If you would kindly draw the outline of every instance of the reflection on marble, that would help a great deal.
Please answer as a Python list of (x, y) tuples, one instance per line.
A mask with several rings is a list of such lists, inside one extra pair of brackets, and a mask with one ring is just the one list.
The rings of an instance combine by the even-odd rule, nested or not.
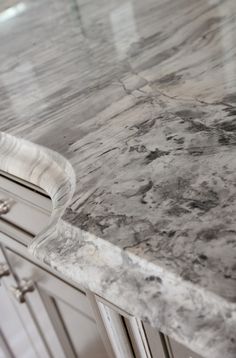
[(0, 25), (0, 130), (32, 141), (54, 150), (69, 160), (75, 171), (77, 184), (73, 198), (56, 229), (45, 241), (38, 237), (31, 249), (34, 254), (66, 274), (131, 312), (150, 321), (162, 330), (209, 358), (235, 358), (236, 298), (236, 124), (236, 38), (236, 2), (232, 0), (121, 1), (67, 0), (28, 2), (26, 11)]
[(7, 3), (6, 5), (6, 9), (0, 12), (0, 23), (8, 21), (17, 16), (26, 10), (26, 6), (25, 3), (21, 2), (20, 2), (15, 5), (11, 6), (7, 6)]

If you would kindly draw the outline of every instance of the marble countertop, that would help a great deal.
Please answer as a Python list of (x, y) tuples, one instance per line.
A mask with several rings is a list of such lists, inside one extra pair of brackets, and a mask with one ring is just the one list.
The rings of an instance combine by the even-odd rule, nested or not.
[[(9, 154), (12, 149), (10, 134), (50, 149), (44, 149), (36, 146), (35, 159), (39, 169), (44, 159), (40, 153), (45, 153), (73, 176), (69, 163), (74, 169), (76, 184), (62, 186), (68, 196), (61, 207), (59, 199), (60, 234), (52, 233), (36, 239), (31, 248), (33, 254), (59, 271), (148, 322), (208, 358), (235, 358), (236, 354), (236, 66), (236, 2), (232, 0), (164, 0), (130, 1), (90, 0), (4, 1), (0, 5), (0, 130), (2, 134), (2, 149), (6, 141)], [(30, 154), (32, 145), (16, 140), (16, 148), (23, 143)], [(41, 175), (38, 168), (34, 178)], [(48, 169), (45, 161), (41, 168)]]

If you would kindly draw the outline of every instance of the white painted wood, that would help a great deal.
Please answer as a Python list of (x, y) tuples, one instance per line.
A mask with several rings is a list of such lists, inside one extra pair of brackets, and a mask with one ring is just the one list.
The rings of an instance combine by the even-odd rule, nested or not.
[(106, 328), (101, 315), (96, 299), (96, 296), (90, 291), (86, 291), (86, 297), (87, 297), (89, 301), (95, 317), (100, 334), (109, 357), (112, 358), (116, 358), (114, 350), (110, 341), (108, 335)]
[(70, 338), (74, 347), (77, 357), (84, 358), (90, 357), (99, 358), (103, 358), (108, 357), (99, 334), (96, 324), (92, 317), (86, 315), (86, 312), (79, 311), (79, 303), (77, 308), (70, 306), (67, 302), (57, 299), (56, 304), (65, 325)]
[(28, 304), (31, 308), (32, 315), (34, 316), (34, 320), (38, 322), (37, 323), (45, 339), (48, 349), (50, 352), (52, 357), (63, 358), (67, 358), (62, 348), (61, 343), (55, 331), (49, 315), (46, 310), (36, 284), (35, 288), (34, 292), (28, 293), (26, 296), (26, 300)]
[[(166, 346), (158, 331), (153, 329), (151, 326), (143, 323), (116, 306), (106, 301), (100, 297), (95, 296), (99, 309), (101, 313), (109, 335), (109, 337), (112, 343), (117, 357), (128, 357), (128, 354), (132, 354), (136, 358), (169, 358)], [(132, 353), (124, 351), (126, 348), (132, 346)]]
[(172, 339), (168, 337), (166, 337), (167, 344), (168, 348), (171, 358), (202, 358), (202, 357), (188, 348)]
[(6, 200), (9, 204), (10, 209), (9, 212), (0, 216), (0, 230), (5, 233), (16, 238), (23, 235), (23, 244), (28, 240), (24, 236), (34, 236), (39, 233), (42, 229), (46, 227), (49, 222), (52, 209), (52, 203), (49, 197), (42, 193), (37, 187), (33, 186), (29, 183), (23, 182), (21, 179), (18, 183), (16, 178), (10, 178), (0, 172), (0, 200)]
[[(57, 337), (60, 343), (60, 348), (59, 348), (61, 351), (58, 357), (65, 357), (76, 358), (76, 354), (74, 348), (70, 339), (67, 334), (67, 331), (65, 331), (65, 327), (60, 315), (58, 314), (58, 310), (52, 297), (42, 290), (40, 290), (40, 295), (43, 301), (44, 305), (46, 309), (46, 315), (48, 315), (50, 321), (52, 326), (52, 330), (53, 332)], [(55, 346), (49, 337), (50, 346), (54, 357), (56, 352)]]
[[(143, 323), (118, 307), (97, 296), (94, 296), (101, 313), (113, 346), (116, 352), (116, 356), (120, 354), (122, 358), (128, 354), (124, 351), (124, 347), (128, 346), (132, 346), (133, 351), (132, 354), (137, 358), (169, 358), (166, 346), (164, 341), (161, 337), (157, 330), (155, 330), (149, 325), (145, 325), (145, 329)], [(126, 335), (126, 339), (122, 342), (122, 334)], [(117, 317), (119, 317), (118, 324), (117, 323)], [(126, 342), (128, 337), (129, 343)], [(124, 325), (126, 329), (125, 333)]]
[(139, 321), (133, 317), (124, 317), (124, 319), (126, 326), (132, 345), (135, 355), (136, 358), (152, 358), (150, 350), (141, 323), (137, 322)]
[(156, 329), (152, 328), (149, 324), (143, 323), (143, 325), (146, 335), (150, 349), (152, 357), (155, 358), (169, 358), (169, 356), (166, 345), (164, 339)]
[(128, 336), (123, 323), (122, 318), (120, 314), (103, 303), (101, 301), (97, 300), (98, 307), (99, 309), (105, 326), (116, 357), (119, 358), (134, 358), (134, 356)]
[[(45, 271), (41, 268), (12, 251), (6, 249), (7, 256), (11, 265), (16, 273), (19, 281), (26, 278), (31, 280), (35, 283), (36, 291), (32, 293), (27, 293), (26, 298), (27, 302), (32, 310), (32, 314), (35, 318), (49, 347), (53, 357), (64, 357), (61, 353), (56, 354), (54, 348), (55, 342), (55, 336), (53, 345), (47, 334), (49, 325), (48, 324), (49, 318), (60, 343), (61, 351), (63, 351), (66, 358), (72, 358), (76, 357), (83, 358), (91, 357), (96, 358), (109, 358), (98, 331), (90, 305), (85, 295), (78, 290), (66, 284), (62, 281)], [(44, 323), (42, 318), (44, 315)]]
[(14, 358), (13, 352), (12, 352), (10, 347), (7, 341), (7, 340), (3, 334), (3, 333), (0, 329), (0, 358)]
[[(15, 357), (20, 358), (50, 358), (50, 357), (40, 334), (31, 315), (29, 307), (25, 304), (21, 304), (12, 296), (11, 287), (17, 287), (17, 282), (14, 277), (12, 271), (10, 275), (1, 278), (0, 297), (1, 329)], [(5, 258), (1, 250), (0, 251), (0, 261), (6, 263)]]
[(37, 354), (25, 328), (14, 304), (12, 301), (6, 285), (2, 278), (0, 289), (0, 314), (1, 318), (0, 322), (2, 331), (13, 356), (20, 358), (37, 358)]

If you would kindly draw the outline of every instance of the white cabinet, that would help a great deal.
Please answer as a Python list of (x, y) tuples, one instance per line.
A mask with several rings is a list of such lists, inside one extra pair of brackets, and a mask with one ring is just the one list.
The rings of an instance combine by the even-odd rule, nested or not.
[(201, 356), (191, 350), (179, 343), (170, 338), (166, 338), (168, 350), (171, 358), (202, 358)]
[(188, 348), (172, 339), (158, 332), (149, 325), (148, 324), (144, 324), (144, 328), (146, 333), (152, 355), (153, 358), (202, 358), (202, 357)]
[(116, 357), (121, 358), (131, 358), (135, 357), (140, 358), (151, 358), (151, 354), (141, 322), (135, 318), (129, 315), (113, 305), (112, 305), (100, 298), (95, 296), (99, 311), (106, 328), (107, 333)]
[(16, 281), (12, 272), (9, 267), (1, 250), (0, 251), (0, 266), (8, 269), (9, 274), (4, 276), (2, 271), (0, 290), (0, 316), (1, 338), (0, 343), (7, 357), (21, 357), (38, 358), (38, 353), (42, 354), (45, 358), (49, 357), (45, 344), (39, 332), (29, 309), (26, 305), (20, 305), (15, 299), (12, 294), (12, 290), (16, 287)]
[(165, 339), (164, 335), (160, 333), (156, 330), (151, 327), (151, 326), (147, 324), (143, 324), (144, 328), (146, 334), (150, 349), (152, 353), (152, 357), (161, 358), (169, 358), (169, 353), (168, 353)]
[[(43, 358), (47, 357), (66, 358), (85, 358), (89, 357), (100, 358), (108, 358), (109, 356), (105, 347), (105, 340), (103, 341), (96, 324), (95, 317), (88, 299), (84, 293), (64, 282), (38, 266), (9, 249), (4, 249), (10, 267), (15, 277), (15, 284), (8, 285), (7, 289), (14, 298), (15, 302), (19, 309), (29, 310), (35, 327), (44, 345), (44, 349), (39, 349), (38, 355)], [(25, 357), (18, 354), (17, 358)], [(10, 278), (4, 278), (5, 281)]]

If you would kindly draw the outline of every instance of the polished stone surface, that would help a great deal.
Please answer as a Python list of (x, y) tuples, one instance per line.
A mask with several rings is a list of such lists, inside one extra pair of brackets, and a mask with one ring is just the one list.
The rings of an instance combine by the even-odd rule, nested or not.
[[(0, 2), (0, 130), (55, 150), (69, 160), (75, 171), (77, 183), (72, 201), (63, 216), (60, 235), (37, 239), (31, 251), (53, 266), (133, 313), (152, 322), (157, 327), (210, 358), (236, 358), (235, 332), (236, 328), (236, 51), (236, 4), (234, 0), (119, 1), (101, 0), (47, 0), (18, 2), (13, 0)], [(127, 297), (133, 297), (133, 307)], [(91, 280), (90, 269), (96, 279)]]

